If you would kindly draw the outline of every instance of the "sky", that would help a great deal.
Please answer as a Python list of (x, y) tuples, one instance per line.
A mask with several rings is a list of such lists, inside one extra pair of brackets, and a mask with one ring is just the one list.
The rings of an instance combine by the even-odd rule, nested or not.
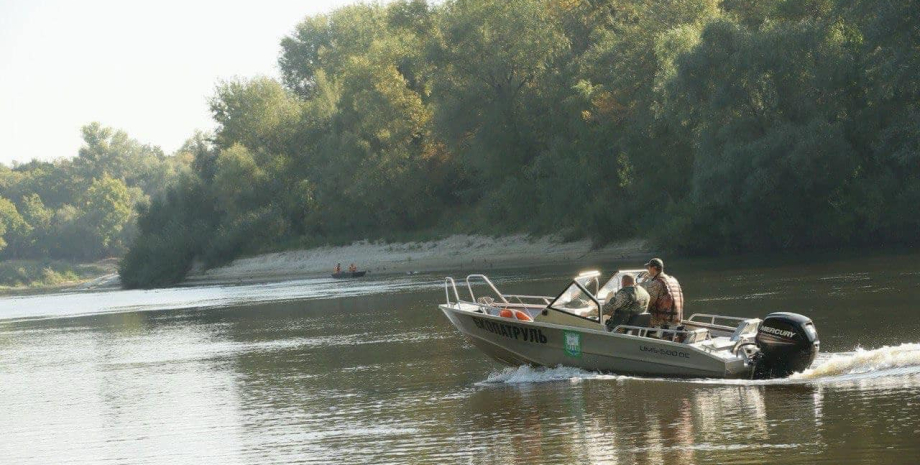
[(206, 103), (220, 80), (261, 75), (278, 77), (277, 59), (281, 41), (306, 16), (330, 11), (356, 0), (267, 0), (240, 2), (211, 0), (159, 1), (91, 0), (0, 0), (0, 163), (26, 162), (34, 158), (45, 160), (75, 157), (82, 143), (80, 127), (94, 121), (122, 130), (141, 142), (159, 146), (170, 154), (197, 130), (214, 129)]

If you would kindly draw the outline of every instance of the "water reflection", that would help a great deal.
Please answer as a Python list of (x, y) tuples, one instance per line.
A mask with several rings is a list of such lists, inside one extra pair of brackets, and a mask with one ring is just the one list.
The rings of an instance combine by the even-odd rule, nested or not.
[(0, 396), (4, 399), (0, 425), (5, 437), (0, 442), (0, 454), (7, 463), (97, 463), (108, 460), (119, 462), (152, 462), (169, 457), (181, 457), (194, 461), (238, 461), (239, 403), (233, 374), (221, 361), (222, 345), (214, 340), (216, 328), (184, 325), (157, 326), (152, 332), (143, 314), (123, 314), (102, 323), (106, 330), (77, 328), (53, 328), (46, 331), (5, 332), (0, 349)]
[[(563, 463), (745, 463), (762, 456), (764, 450), (806, 450), (824, 442), (814, 434), (820, 429), (823, 387), (803, 385), (789, 386), (700, 386), (688, 383), (633, 379), (622, 380), (598, 379), (572, 383), (567, 382), (545, 383), (535, 386), (491, 387), (473, 395), (464, 410), (474, 412), (472, 429), (490, 433), (488, 455), (522, 458), (539, 456)], [(506, 409), (505, 414), (493, 415), (495, 409)]]
[[(137, 304), (121, 294), (93, 305), (108, 313), (84, 317), (0, 322), (0, 455), (4, 463), (97, 463), (105, 461), (143, 463), (653, 463), (914, 463), (919, 454), (920, 352), (916, 344), (920, 322), (881, 312), (869, 323), (848, 316), (860, 306), (911, 309), (900, 302), (920, 298), (920, 274), (883, 284), (854, 271), (856, 264), (837, 267), (837, 272), (799, 268), (732, 270), (702, 263), (696, 276), (681, 275), (694, 307), (710, 306), (716, 311), (762, 314), (764, 309), (800, 310), (814, 317), (822, 337), (822, 349), (846, 353), (821, 358), (823, 365), (807, 376), (776, 382), (641, 379), (562, 369), (539, 371), (523, 369), (506, 373), (462, 340), (434, 307), (444, 293), (421, 277), (418, 290), (382, 286), (380, 291), (336, 290), (349, 298), (276, 301), (245, 306), (212, 304), (228, 296), (211, 289), (198, 296), (170, 294), (154, 303), (207, 302), (207, 308), (154, 311), (126, 311), (123, 304)], [(570, 270), (546, 272), (557, 278), (498, 280), (510, 292), (532, 294), (563, 287)], [(290, 285), (256, 290), (235, 289), (241, 295), (331, 295), (321, 282), (309, 290)], [(72, 309), (58, 308), (71, 300), (48, 296), (38, 308), (51, 314), (73, 314)], [(868, 348), (893, 345), (877, 351), (853, 351), (860, 342)], [(878, 289), (897, 286), (897, 298)]]

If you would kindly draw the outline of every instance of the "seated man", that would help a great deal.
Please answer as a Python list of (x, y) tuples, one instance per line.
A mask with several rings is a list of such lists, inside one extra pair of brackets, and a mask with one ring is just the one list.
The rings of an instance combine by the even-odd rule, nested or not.
[(635, 278), (629, 274), (622, 277), (622, 287), (603, 308), (603, 315), (613, 315), (606, 323), (608, 331), (612, 331), (616, 326), (627, 323), (633, 315), (644, 313), (648, 307), (650, 297), (644, 288), (635, 285)]

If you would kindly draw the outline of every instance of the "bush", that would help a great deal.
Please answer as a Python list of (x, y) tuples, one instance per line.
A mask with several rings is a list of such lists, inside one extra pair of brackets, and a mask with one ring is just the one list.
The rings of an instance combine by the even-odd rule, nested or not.
[(98, 275), (104, 269), (94, 265), (77, 265), (66, 262), (49, 260), (8, 260), (0, 262), (0, 287), (31, 287), (54, 286), (76, 281)]

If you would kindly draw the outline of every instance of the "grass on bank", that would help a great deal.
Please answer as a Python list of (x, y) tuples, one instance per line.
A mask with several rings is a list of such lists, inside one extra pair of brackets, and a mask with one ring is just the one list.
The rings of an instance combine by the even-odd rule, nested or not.
[(53, 260), (5, 260), (0, 263), (0, 290), (58, 286), (98, 277), (112, 271), (101, 263), (84, 264)]

